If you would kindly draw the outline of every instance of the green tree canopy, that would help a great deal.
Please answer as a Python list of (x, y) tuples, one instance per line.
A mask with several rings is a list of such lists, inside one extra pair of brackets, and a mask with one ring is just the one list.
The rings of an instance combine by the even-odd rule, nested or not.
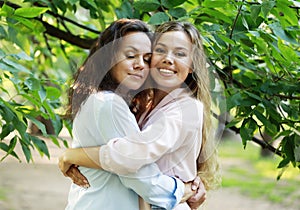
[[(263, 1), (243, 0), (129, 0), (121, 1), (95, 0), (26, 0), (4, 1), (0, 0), (0, 91), (0, 126), (0, 149), (6, 153), (2, 160), (9, 154), (19, 159), (19, 155), (15, 151), (15, 146), (20, 143), (28, 163), (32, 159), (31, 150), (36, 148), (41, 154), (50, 157), (47, 146), (43, 139), (28, 132), (29, 123), (33, 123), (39, 128), (44, 136), (50, 138), (58, 146), (62, 143), (67, 145), (66, 141), (58, 136), (64, 124), (70, 130), (70, 123), (61, 117), (64, 111), (63, 106), (66, 102), (66, 93), (77, 64), (81, 64), (94, 40), (104, 28), (114, 20), (121, 18), (135, 18), (140, 19), (154, 26), (170, 20), (184, 20), (192, 22), (201, 32), (212, 74), (218, 73), (219, 83), (224, 89), (226, 102), (226, 111), (232, 115), (232, 120), (225, 123), (228, 128), (240, 134), (245, 148), (248, 141), (253, 141), (282, 157), (282, 162), (276, 163), (280, 169), (290, 165), (300, 168), (300, 73), (299, 16), (300, 2), (290, 0), (267, 0)], [(52, 122), (53, 132), (49, 132), (42, 121), (36, 118), (41, 117)], [(263, 132), (278, 142), (276, 146), (265, 140)]]

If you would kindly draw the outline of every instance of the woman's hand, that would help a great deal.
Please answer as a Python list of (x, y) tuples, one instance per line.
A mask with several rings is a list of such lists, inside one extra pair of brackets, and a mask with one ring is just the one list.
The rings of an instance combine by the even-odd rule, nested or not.
[(199, 184), (195, 194), (188, 199), (187, 202), (191, 209), (193, 210), (197, 210), (202, 203), (206, 200), (206, 190), (203, 183), (202, 182), (200, 178), (200, 177), (196, 177), (196, 179), (192, 182), (196, 182), (194, 181), (198, 178), (200, 179), (196, 181), (198, 182), (199, 181)]
[(66, 173), (68, 177), (72, 179), (73, 183), (81, 187), (86, 188), (90, 187), (89, 183), (86, 177), (79, 171), (78, 166), (74, 165), (72, 165)]
[(78, 165), (74, 165), (70, 160), (72, 159), (72, 153), (74, 153), (74, 150), (70, 149), (66, 149), (61, 155), (59, 158), (59, 160), (58, 164), (61, 171), (64, 175), (64, 176), (68, 177), (72, 179), (73, 183), (85, 188), (89, 187), (89, 185), (88, 181), (85, 176), (82, 175), (78, 168)]
[(181, 201), (182, 202), (187, 202), (191, 209), (197, 209), (206, 199), (206, 191), (204, 186), (200, 178), (200, 177), (197, 176), (193, 181), (186, 183), (185, 184), (185, 193)]

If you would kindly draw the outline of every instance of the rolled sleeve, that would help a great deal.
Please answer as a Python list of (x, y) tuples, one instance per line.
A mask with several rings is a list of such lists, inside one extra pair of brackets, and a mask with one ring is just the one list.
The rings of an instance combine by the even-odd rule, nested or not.
[(170, 177), (166, 175), (161, 174), (160, 170), (156, 164), (151, 164), (141, 168), (137, 173), (133, 174), (129, 174), (125, 176), (119, 176), (123, 185), (133, 190), (139, 194), (145, 201), (153, 205), (159, 206), (168, 209), (173, 209), (181, 200), (183, 196), (184, 192), (184, 183), (180, 180), (174, 177)]

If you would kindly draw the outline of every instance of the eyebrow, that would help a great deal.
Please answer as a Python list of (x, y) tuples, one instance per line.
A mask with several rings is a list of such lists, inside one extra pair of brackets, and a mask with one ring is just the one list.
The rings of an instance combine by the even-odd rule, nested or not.
[[(132, 46), (127, 46), (126, 45), (125, 50), (131, 49), (135, 51), (136, 52), (140, 52), (140, 50)], [(147, 54), (151, 54), (151, 51), (147, 52), (145, 53)]]
[(138, 51), (138, 49), (132, 46), (126, 46), (125, 49), (131, 48), (132, 49), (135, 51)]
[[(188, 49), (184, 47), (175, 47), (176, 50), (184, 50), (188, 51)], [(164, 47), (166, 47), (168, 46), (160, 42), (155, 45), (160, 45)]]

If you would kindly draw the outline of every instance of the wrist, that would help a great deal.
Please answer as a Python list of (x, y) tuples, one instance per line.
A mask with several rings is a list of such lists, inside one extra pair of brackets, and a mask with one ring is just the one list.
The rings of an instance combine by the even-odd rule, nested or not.
[(63, 157), (63, 162), (66, 164), (71, 164), (69, 165), (73, 164), (72, 161), (72, 149), (68, 149), (64, 152)]

